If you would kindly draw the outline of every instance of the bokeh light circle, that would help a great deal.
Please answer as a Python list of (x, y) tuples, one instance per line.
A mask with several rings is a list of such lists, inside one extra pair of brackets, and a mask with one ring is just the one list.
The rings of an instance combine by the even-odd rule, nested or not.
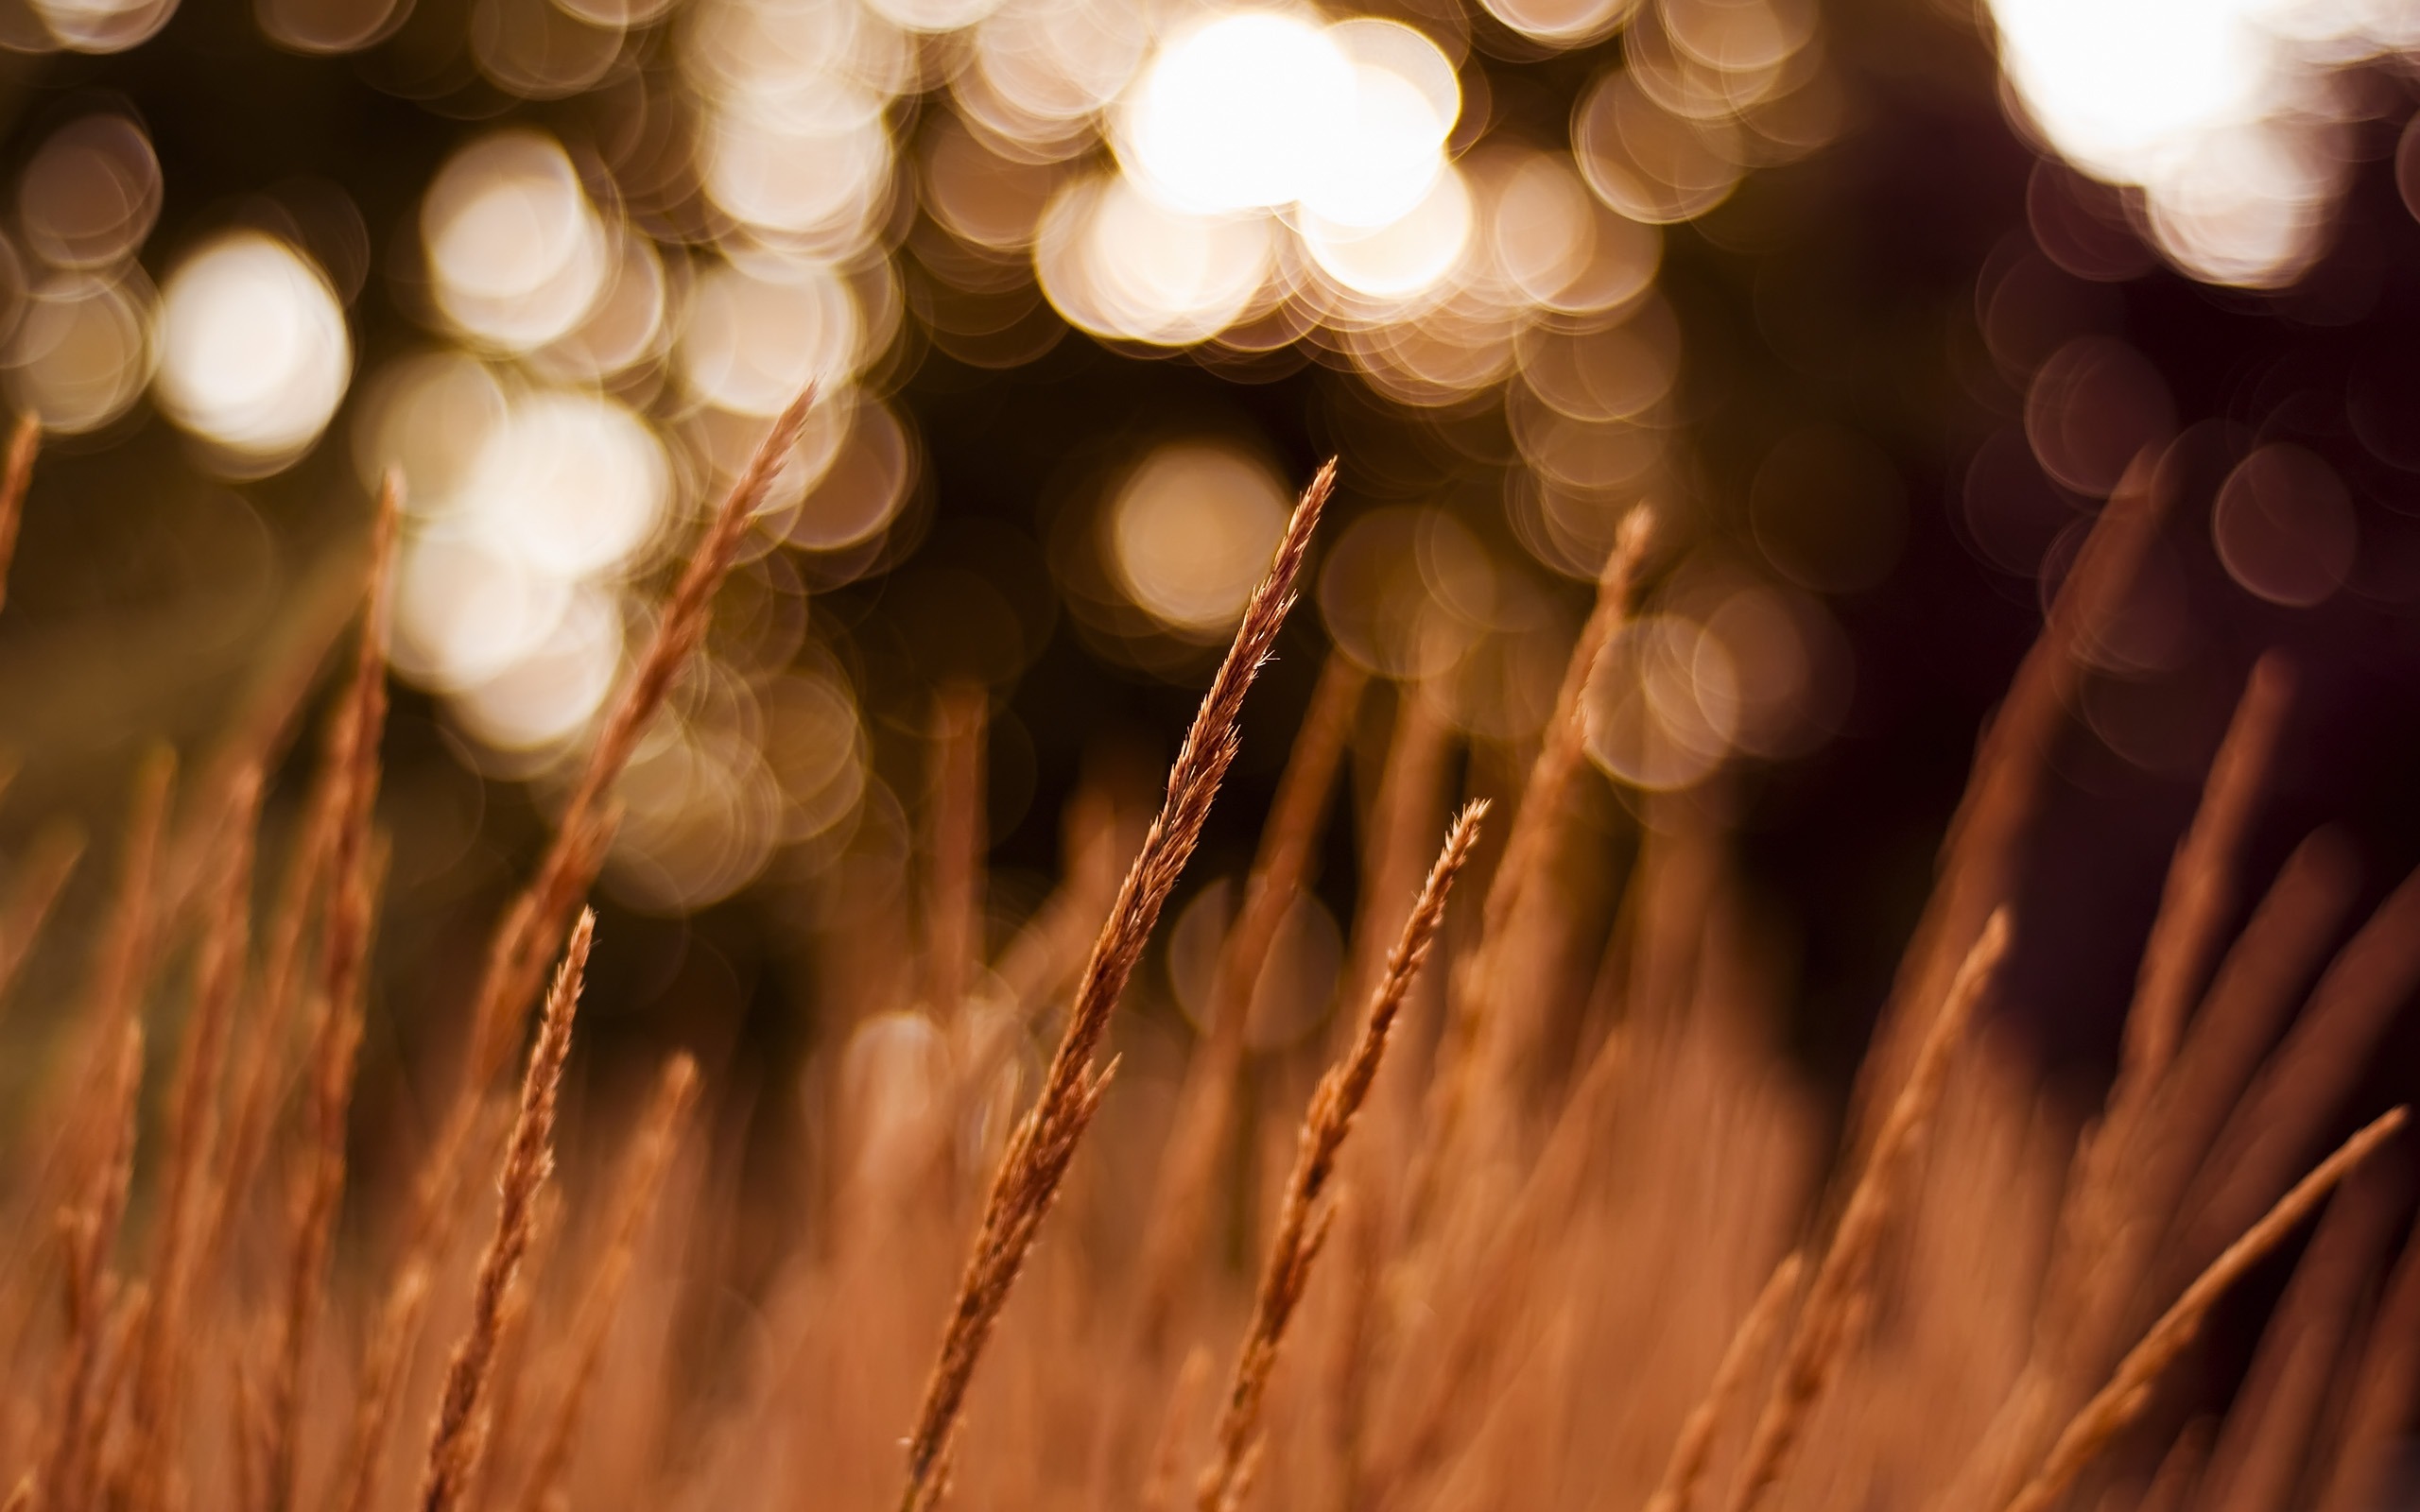
[(2282, 443), (2260, 447), (2239, 463), (2221, 487), (2213, 508), (2212, 536), (2221, 562), (2234, 580), (2256, 596), (2282, 606), (2305, 608), (2322, 603), (2342, 585), (2352, 571), (2358, 541), (2357, 521), (2345, 485), (2324, 460), (2303, 448)]
[(240, 456), (267, 463), (285, 460), (317, 439), (335, 413), (351, 379), (351, 343), (342, 311), (322, 272), (291, 245), (258, 232), (238, 232), (215, 240), (179, 265), (164, 286), (159, 325), (160, 365), (154, 387), (161, 408), (182, 427)]
[(1188, 637), (1221, 635), (1237, 621), (1285, 526), (1288, 502), (1284, 487), (1266, 465), (1233, 447), (1186, 441), (1159, 447), (1135, 467), (1116, 492), (1106, 520), (1110, 559), (1132, 600), (1166, 627)]
[(1673, 615), (1648, 615), (1622, 627), (1598, 662), (1583, 698), (1587, 750), (1615, 778), (1647, 791), (1668, 791), (1692, 786), (1713, 771), (1729, 749), (1737, 729), (1740, 704), (1737, 676), (1725, 645), (1695, 622)]
[(420, 221), (433, 292), (440, 309), (467, 335), (509, 352), (532, 350), (569, 333), (594, 305), (613, 268), (606, 233), (567, 155), (554, 138), (517, 128), (490, 135), (462, 149), (443, 165), (424, 198)]

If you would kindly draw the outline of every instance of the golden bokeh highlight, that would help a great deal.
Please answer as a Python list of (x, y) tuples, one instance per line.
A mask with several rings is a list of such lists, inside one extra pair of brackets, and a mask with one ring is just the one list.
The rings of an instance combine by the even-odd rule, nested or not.
[(342, 309), (320, 268), (292, 246), (264, 233), (243, 231), (216, 239), (180, 263), (164, 286), (158, 321), (159, 367), (154, 382), (160, 409), (238, 472), (266, 472), (283, 466), (318, 439), (333, 417), (351, 381), (352, 347)]
[(1285, 525), (1291, 499), (1284, 483), (1261, 461), (1229, 447), (1188, 442), (1162, 446), (1141, 460), (1123, 481), (1107, 511), (1105, 525), (1117, 578), (1134, 602), (1169, 629), (1201, 640), (1224, 639), (1233, 629)]

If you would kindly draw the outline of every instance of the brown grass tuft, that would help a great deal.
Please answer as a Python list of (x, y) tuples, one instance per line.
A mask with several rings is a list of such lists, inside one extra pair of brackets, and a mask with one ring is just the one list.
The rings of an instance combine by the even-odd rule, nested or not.
[(12, 427), (4, 463), (0, 463), (0, 606), (5, 604), (8, 576), (22, 522), (23, 508), (42, 435), (39, 418), (29, 412), (19, 417)]
[(1788, 1468), (1815, 1402), (1842, 1365), (1887, 1228), (1913, 1178), (1910, 1168), (1934, 1115), (1954, 1055), (2008, 948), (2010, 929), (2005, 910), (1988, 919), (1930, 1024), (1908, 1080), (1890, 1111), (1812, 1280), (1780, 1374), (1762, 1410), (1727, 1506), (1730, 1512), (1753, 1512), (1771, 1495)]
[(1687, 1512), (1709, 1467), (1718, 1434), (1730, 1408), (1746, 1389), (1796, 1295), (1804, 1263), (1798, 1252), (1785, 1256), (1738, 1326), (1719, 1365), (1706, 1395), (1685, 1420), (1661, 1482), (1647, 1502), (1647, 1512)]
[(2372, 1122), (2307, 1176), (2197, 1278), (2124, 1358), (2112, 1377), (2061, 1433), (2045, 1460), (2005, 1506), (2004, 1512), (2045, 1512), (2057, 1503), (2083, 1470), (2148, 1409), (2153, 1387), (2167, 1368), (2195, 1338), (2205, 1316), (2222, 1294), (2287, 1237), (2343, 1178), (2398, 1129), (2407, 1119), (2400, 1107)]
[(1196, 1486), (1198, 1512), (1233, 1512), (1248, 1484), (1247, 1468), (1259, 1452), (1259, 1418), (1270, 1373), (1336, 1210), (1317, 1207), (1346, 1137), (1379, 1069), (1389, 1036), (1409, 989), (1435, 942), (1454, 879), (1467, 861), (1487, 806), (1482, 800), (1466, 806), (1458, 817), (1390, 956), (1386, 974), (1374, 994), (1355, 1045), (1321, 1080), (1305, 1118), (1274, 1238), (1262, 1270), (1250, 1324), (1239, 1349), (1215, 1438), (1215, 1456)]
[(478, 1267), (471, 1323), (450, 1360), (431, 1438), (419, 1503), (424, 1512), (453, 1512), (475, 1479), (485, 1446), (485, 1412), (501, 1326), (531, 1236), (537, 1196), (553, 1169), (553, 1136), (557, 1100), (595, 924), (594, 913), (583, 911), (574, 927), (531, 1050), (515, 1122), (499, 1177), (500, 1202), (494, 1230)]
[(699, 1083), (695, 1060), (678, 1054), (666, 1066), (617, 1183), (619, 1202), (604, 1231), (609, 1245), (580, 1302), (563, 1348), (562, 1382), (537, 1442), (538, 1448), (520, 1503), (524, 1512), (544, 1512), (556, 1495), (571, 1455), (587, 1398), (596, 1384), (606, 1344), (648, 1220), (654, 1208)]
[(1194, 849), (1219, 786), (1238, 749), (1240, 711), (1245, 696), (1294, 602), (1296, 584), (1322, 507), (1335, 483), (1335, 462), (1330, 460), (1307, 486), (1170, 770), (1165, 802), (1131, 868), (1086, 966), (1066, 1026), (1035, 1104), (1012, 1135), (994, 1179), (983, 1217), (908, 1442), (901, 1512), (916, 1512), (937, 1497), (941, 1469), (973, 1371), (1084, 1129), (1096, 1111), (1110, 1073), (1092, 1074), (1093, 1054), (1166, 901)]

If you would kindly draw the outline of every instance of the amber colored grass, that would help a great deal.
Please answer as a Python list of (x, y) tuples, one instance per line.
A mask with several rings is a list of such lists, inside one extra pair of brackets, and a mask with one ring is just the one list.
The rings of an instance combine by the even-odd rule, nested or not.
[(1226, 1151), (1236, 1080), (1243, 1062), (1246, 1025), (1259, 976), (1285, 919), (1305, 885), (1307, 867), (1367, 675), (1339, 653), (1325, 666), (1280, 782), (1260, 848), (1244, 884), (1242, 902), (1224, 940), (1213, 977), (1207, 1032), (1180, 1090), (1174, 1122), (1153, 1189), (1155, 1207), (1144, 1219), (1137, 1333), (1146, 1359), (1156, 1358), (1176, 1315), (1181, 1289), (1194, 1273), (1221, 1156)]
[[(777, 421), (683, 568), (537, 864), (482, 957), (432, 964), (475, 986), (444, 1033), (462, 1061), (416, 1097), (353, 1100), (388, 842), (373, 818), (385, 677), (374, 567), (364, 630), (321, 699), (324, 741), (299, 796), (263, 785), (341, 631), (315, 598), (179, 793), (169, 752), (147, 759), (90, 937), (59, 941), (69, 832), (0, 864), (0, 986), (31, 997), (37, 947), (89, 963), (70, 1003), (12, 1002), (20, 1027), (60, 1026), (0, 1163), (0, 1482), (27, 1512), (644, 1508), (1200, 1506), (1212, 1512), (1685, 1512), (1712, 1503), (1795, 1512), (2173, 1512), (2289, 1503), (2363, 1512), (2398, 1495), (2395, 1456), (2420, 1411), (2420, 1262), (2404, 1170), (2375, 1160), (2319, 1224), (2239, 1386), (2180, 1366), (2220, 1299), (2391, 1134), (2393, 1113), (2304, 1175), (2420, 986), (2413, 880), (2354, 929), (2356, 838), (2322, 829), (2269, 878), (2247, 866), (2294, 708), (2274, 662), (2256, 670), (2177, 848), (2142, 954), (2116, 1085), (2096, 1113), (2041, 1075), (1997, 1011), (2065, 982), (2065, 941), (2036, 925), (1992, 1001), (2010, 887), (2057, 790), (2042, 760), (2170, 501), (2141, 466), (2104, 512), (1990, 731), (1837, 1149), (1830, 1101), (1780, 1047), (1793, 975), (1734, 867), (1723, 793), (1624, 796), (1639, 833), (1599, 836), (1580, 694), (1625, 614), (1657, 591), (1629, 530), (1535, 745), (1461, 753), (1438, 689), (1366, 697), (1359, 670), (1332, 661), (1293, 745), (1218, 973), (1216, 1022), (1187, 1044), (1142, 953), (1236, 750), (1241, 703), (1284, 619), (1332, 472), (1315, 478), (1178, 755), (1162, 804), (1089, 777), (1066, 813), (1063, 875), (1028, 892), (986, 876), (978, 695), (942, 696), (929, 770), (925, 825), (872, 825), (796, 913), (816, 984), (796, 1005), (803, 1065), (707, 1040), (633, 1077), (570, 1074), (571, 1022), (619, 773), (687, 661), (804, 407)], [(1280, 1046), (1240, 1033), (1259, 957), (1327, 849), (1323, 804), (1352, 771), (1352, 892), (1337, 1013)], [(1514, 807), (1481, 908), (1440, 913), (1478, 816), (1466, 808), (1432, 868), (1433, 835), (1466, 783)], [(564, 955), (517, 1086), (498, 1084), (557, 955)], [(405, 1424), (429, 1425), (414, 1463), (388, 1452)], [(687, 1032), (686, 1001), (669, 1001), (647, 1031)], [(392, 552), (391, 488), (371, 556)], [(1137, 1073), (1104, 1095), (1112, 1048)]]
[(1586, 764), (1584, 695), (1604, 652), (1628, 616), (1654, 524), (1651, 514), (1642, 506), (1625, 516), (1599, 580), (1596, 601), (1568, 659), (1553, 707), (1515, 809), (1501, 861), (1490, 881), (1481, 909), (1481, 941), (1466, 965), (1446, 1047), (1447, 1074), (1437, 1081), (1431, 1098), (1428, 1137), (1410, 1180), (1413, 1223), (1426, 1223), (1434, 1209), (1437, 1184), (1448, 1177), (1472, 1139), (1491, 1140), (1498, 1133), (1492, 1125), (1476, 1136), (1470, 1126), (1475, 1116), (1495, 1118), (1523, 1104), (1517, 1076), (1533, 1056), (1542, 1029), (1538, 1009), (1505, 983), (1513, 952), (1531, 940), (1512, 938), (1525, 923), (1533, 926), (1541, 912), (1524, 908), (1529, 888), (1540, 884), (1566, 823), (1569, 796)]
[(484, 1451), (491, 1380), (504, 1318), (531, 1237), (538, 1194), (552, 1173), (556, 1105), (595, 924), (594, 913), (583, 912), (574, 928), (546, 1005), (523, 1084), (518, 1111), (498, 1180), (501, 1196), (494, 1230), (479, 1264), (471, 1324), (452, 1354), (431, 1437), (420, 1500), (423, 1512), (454, 1512), (475, 1478)]
[(1389, 958), (1388, 968), (1366, 1010), (1359, 1035), (1347, 1055), (1322, 1076), (1305, 1117), (1294, 1166), (1284, 1193), (1278, 1228), (1261, 1273), (1252, 1317), (1235, 1365), (1216, 1435), (1215, 1457), (1197, 1484), (1198, 1512), (1227, 1512), (1242, 1500), (1248, 1466), (1259, 1450), (1258, 1422), (1270, 1374), (1336, 1210), (1318, 1206), (1353, 1123), (1375, 1078), (1393, 1024), (1414, 979), (1434, 946), (1454, 880), (1468, 859), (1487, 807), (1483, 801), (1469, 804), (1458, 817)]
[(2350, 1393), (2331, 1460), (2319, 1466), (2320, 1486), (2314, 1503), (2320, 1512), (2353, 1512), (2384, 1504), (2393, 1467), (2420, 1393), (2420, 1235), (2412, 1237), (2391, 1271), (2347, 1378)]
[(36, 415), (21, 415), (12, 427), (4, 462), (0, 462), (0, 605), (5, 605), (8, 576), (21, 525), (25, 501), (40, 442), (41, 425)]
[(2086, 1467), (2147, 1409), (2154, 1383), (2192, 1341), (2219, 1297), (2288, 1236), (2345, 1177), (2403, 1125), (2406, 1111), (2398, 1108), (2371, 1123), (2301, 1180), (2270, 1211), (2225, 1250), (2186, 1291), (2122, 1361), (2114, 1376), (2064, 1429), (2041, 1466), (2007, 1504), (2003, 1512), (2042, 1512), (2054, 1505)]
[(1754, 1512), (1773, 1491), (1789, 1466), (1815, 1402), (1840, 1368), (1854, 1333), (1853, 1319), (1865, 1297), (1887, 1225), (1905, 1201), (1910, 1165), (1938, 1105), (1953, 1057), (2009, 945), (2010, 928), (2004, 911), (1989, 918), (1932, 1021), (1906, 1084), (1892, 1108), (1813, 1277), (1778, 1379), (1758, 1418), (1728, 1505), (1729, 1512)]
[(638, 1128), (618, 1189), (620, 1201), (605, 1230), (607, 1245), (563, 1344), (563, 1380), (535, 1441), (538, 1450), (520, 1503), (523, 1512), (543, 1512), (556, 1495), (573, 1451), (586, 1400), (595, 1387), (606, 1346), (647, 1223), (656, 1205), (683, 1122), (699, 1089), (696, 1061), (682, 1054), (667, 1062), (649, 1108)]
[(1782, 1324), (1797, 1290), (1804, 1267), (1802, 1256), (1793, 1251), (1777, 1266), (1726, 1348), (1705, 1397), (1685, 1421), (1661, 1482), (1647, 1501), (1647, 1512), (1687, 1512), (1707, 1472), (1718, 1434), (1728, 1412), (1747, 1389), (1760, 1361)]
[(928, 1505), (939, 1492), (942, 1463), (974, 1369), (1080, 1140), (1096, 1112), (1110, 1073), (1093, 1074), (1093, 1055), (1171, 889), (1191, 855), (1218, 788), (1239, 747), (1241, 703), (1294, 602), (1296, 583), (1336, 474), (1333, 460), (1322, 468), (1305, 490), (1171, 768), (1165, 803), (1129, 871), (1087, 966), (1036, 1104), (1017, 1127), (997, 1169), (979, 1229), (908, 1445), (902, 1512)]
[(266, 1460), (271, 1506), (285, 1508), (302, 1501), (299, 1482), (302, 1373), (323, 1300), (324, 1270), (345, 1177), (348, 1123), (362, 1022), (361, 989), (372, 916), (371, 823), (378, 784), (380, 742), (387, 709), (384, 606), (389, 590), (402, 503), (402, 478), (391, 471), (385, 477), (377, 506), (365, 611), (351, 679), (331, 732), (326, 761), (336, 785), (325, 870), (330, 885), (304, 1088), (307, 1139), (294, 1193), (291, 1255), (277, 1349), (267, 1399), (270, 1442)]
[(483, 1088), (494, 1075), (520, 1038), (523, 1015), (579, 898), (585, 895), (604, 856), (597, 825), (611, 823), (610, 792), (670, 691), (705, 638), (715, 594), (731, 570), (746, 535), (795, 446), (818, 394), (811, 387), (797, 396), (774, 421), (719, 506), (660, 610), (652, 634), (610, 704), (558, 821), (556, 835), (528, 885), (504, 917), (475, 1001), (469, 1087)]
[(933, 721), (934, 768), (931, 784), (930, 885), (926, 901), (926, 1000), (933, 1012), (946, 1018), (955, 1014), (980, 957), (980, 865), (983, 827), (983, 746), (988, 696), (982, 688), (960, 685), (946, 690), (936, 701)]

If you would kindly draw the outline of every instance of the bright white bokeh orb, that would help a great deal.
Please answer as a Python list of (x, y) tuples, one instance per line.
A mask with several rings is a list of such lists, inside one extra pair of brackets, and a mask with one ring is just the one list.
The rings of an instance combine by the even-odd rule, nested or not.
[(1129, 168), (1172, 207), (1211, 214), (1279, 207), (1296, 201), (1314, 186), (1325, 165), (1328, 148), (1352, 129), (1357, 85), (1353, 63), (1322, 27), (1299, 16), (1273, 10), (1236, 10), (1170, 38), (1136, 82), (1123, 124)]
[(161, 408), (178, 426), (243, 457), (269, 460), (291, 456), (319, 438), (349, 387), (352, 352), (346, 323), (335, 292), (318, 267), (289, 244), (255, 231), (222, 235), (177, 266), (163, 289), (155, 394)]

